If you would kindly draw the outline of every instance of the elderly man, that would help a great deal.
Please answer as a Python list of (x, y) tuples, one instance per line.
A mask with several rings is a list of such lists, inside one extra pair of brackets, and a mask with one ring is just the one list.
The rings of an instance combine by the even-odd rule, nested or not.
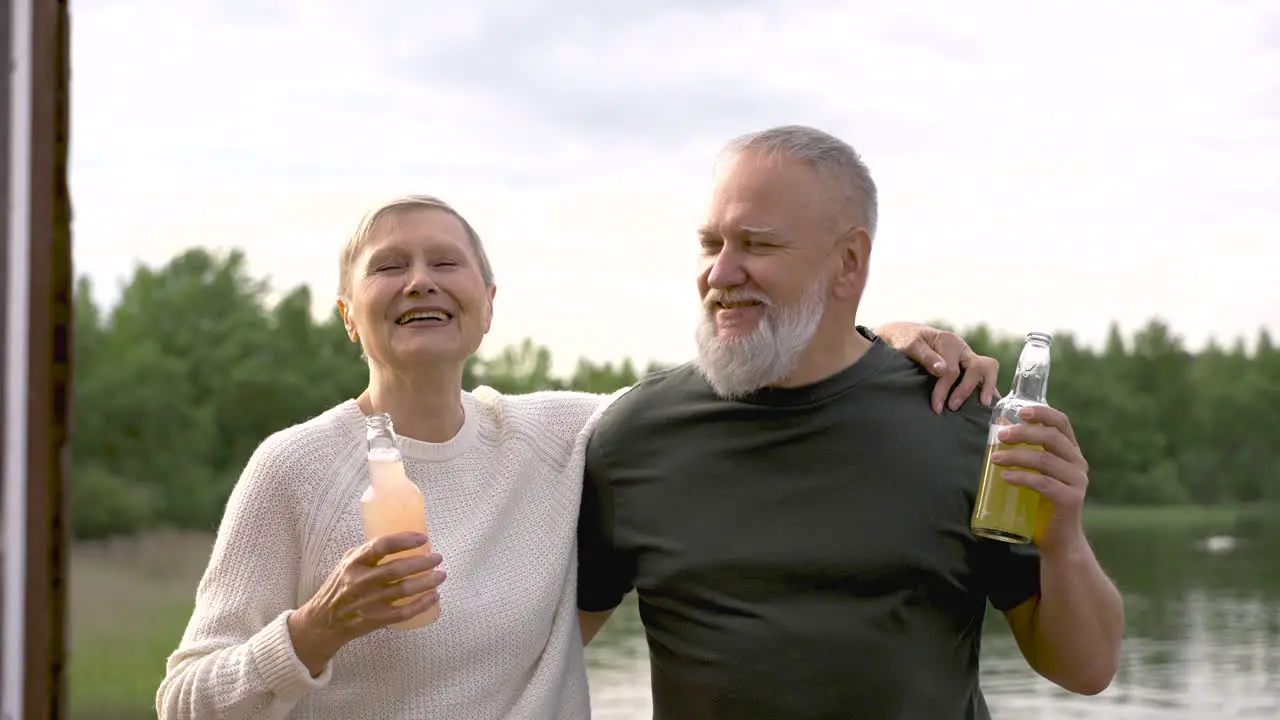
[(956, 412), (929, 412), (930, 376), (854, 320), (866, 284), (876, 222), (876, 189), (866, 167), (846, 142), (805, 127), (781, 127), (738, 138), (727, 149), (700, 238), (703, 264), (697, 284), (705, 307), (697, 361), (647, 378), (612, 404), (590, 442), (579, 534), (579, 605), (587, 641), (629, 590), (637, 591), (651, 658), (654, 717), (661, 720), (827, 719), (971, 720), (989, 717), (978, 679), (980, 636), (987, 602), (1003, 612), (1027, 661), (1037, 672), (1070, 691), (1093, 695), (1108, 686), (1116, 671), (1123, 626), (1123, 601), (1091, 552), (1080, 523), (1087, 467), (1063, 413), (1040, 408), (1009, 440), (1044, 446), (1003, 461), (1040, 472), (1019, 477), (1054, 502), (1054, 513), (1032, 546), (977, 539), (968, 527), (985, 450), (989, 410), (970, 400)]

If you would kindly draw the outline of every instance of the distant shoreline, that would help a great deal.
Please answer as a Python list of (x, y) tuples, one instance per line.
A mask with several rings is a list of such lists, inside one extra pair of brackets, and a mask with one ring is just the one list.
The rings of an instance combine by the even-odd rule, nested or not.
[(1228, 531), (1240, 522), (1258, 518), (1280, 518), (1280, 504), (1254, 503), (1204, 506), (1196, 505), (1086, 505), (1084, 516), (1086, 531), (1097, 530), (1105, 531), (1115, 528), (1134, 527), (1213, 531)]

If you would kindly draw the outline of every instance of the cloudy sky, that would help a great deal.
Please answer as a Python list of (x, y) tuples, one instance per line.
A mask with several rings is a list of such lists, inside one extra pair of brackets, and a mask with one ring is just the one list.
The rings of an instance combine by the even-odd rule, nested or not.
[(245, 248), (255, 271), (283, 290), (306, 282), (326, 304), (333, 294), (338, 246), (369, 204), (388, 195), (419, 191), (443, 196), (468, 216), (486, 240), (498, 274), (497, 318), (485, 351), (529, 335), (553, 348), (562, 369), (579, 357), (682, 360), (692, 352), (698, 222), (716, 149), (736, 133), (789, 122), (816, 126), (847, 139), (865, 157), (881, 189), (880, 225), (861, 322), (941, 318), (963, 326), (983, 321), (1001, 330), (1071, 329), (1088, 341), (1100, 341), (1113, 318), (1128, 330), (1159, 314), (1192, 344), (1280, 327), (1280, 8), (1271, 0), (1081, 1), (651, 0), (642, 4), (551, 0), (445, 2), (309, 0), (79, 0), (73, 11), (73, 181), (77, 270), (93, 278), (101, 301), (110, 302), (136, 263), (159, 264), (190, 245)]

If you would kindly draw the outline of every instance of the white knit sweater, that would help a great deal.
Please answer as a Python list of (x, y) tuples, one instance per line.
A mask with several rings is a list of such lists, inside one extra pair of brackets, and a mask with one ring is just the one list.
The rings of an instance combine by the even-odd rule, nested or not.
[(364, 541), (357, 501), (367, 482), (364, 417), (354, 401), (347, 401), (313, 419), (270, 436), (254, 453), (232, 493), (181, 644), (171, 657), (156, 700), (160, 720), (303, 718), (315, 720), (573, 720), (590, 716), (585, 667), (576, 617), (576, 530), (586, 440), (609, 398), (581, 393), (549, 392), (510, 397), (482, 388), (463, 395), (465, 425), (451, 441), (435, 444), (400, 438), (408, 475), (425, 493), (432, 548), (441, 553), (448, 578), (440, 589), (442, 610), (438, 622), (416, 631), (378, 630), (343, 647), (321, 675), (314, 679), (294, 654), (286, 624), (287, 615), (313, 594), (346, 551)]

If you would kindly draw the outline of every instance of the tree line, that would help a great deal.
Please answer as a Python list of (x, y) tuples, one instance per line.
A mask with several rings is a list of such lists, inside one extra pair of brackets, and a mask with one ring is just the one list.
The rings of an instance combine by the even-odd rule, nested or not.
[[(81, 540), (162, 527), (213, 529), (242, 467), (258, 443), (272, 432), (308, 418), (362, 390), (367, 371), (335, 312), (320, 322), (313, 317), (311, 290), (301, 285), (272, 303), (268, 283), (249, 274), (243, 252), (216, 253), (192, 248), (158, 268), (138, 267), (111, 309), (96, 306), (87, 278), (78, 280), (75, 296), (74, 404), (70, 459), (72, 533)], [(1264, 329), (1256, 339), (1189, 352), (1166, 324), (1156, 318), (1128, 339), (1114, 325), (1105, 347), (1096, 350), (1076, 342), (1069, 332), (1055, 333), (1049, 401), (1068, 413), (1091, 466), (1091, 497), (1098, 502), (1138, 504), (1206, 504), (1280, 500), (1280, 353)], [(510, 394), (557, 388), (607, 393), (634, 382), (644, 373), (629, 360), (616, 364), (580, 360), (571, 377), (553, 377), (551, 350), (528, 340), (467, 364), (464, 381), (468, 388), (484, 384)], [(1001, 391), (1007, 391), (1023, 339), (996, 335), (980, 325), (960, 332), (976, 351), (1001, 360)]]

